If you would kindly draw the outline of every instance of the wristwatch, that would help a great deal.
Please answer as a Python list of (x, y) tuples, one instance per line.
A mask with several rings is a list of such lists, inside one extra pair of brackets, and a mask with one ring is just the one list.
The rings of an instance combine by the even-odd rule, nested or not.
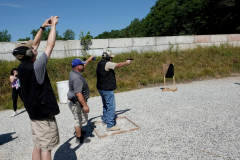
[(45, 27), (40, 26), (40, 30), (41, 28), (44, 32), (45, 28)]

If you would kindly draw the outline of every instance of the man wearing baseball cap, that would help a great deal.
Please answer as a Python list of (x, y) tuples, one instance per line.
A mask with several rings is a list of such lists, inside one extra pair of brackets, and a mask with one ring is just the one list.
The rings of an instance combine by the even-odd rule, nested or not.
[(34, 41), (30, 40), (26, 43), (22, 43), (16, 46), (17, 47), (13, 50), (13, 54), (16, 58), (17, 59), (20, 61), (23, 61), (31, 58), (35, 55), (34, 54), (31, 50), (30, 48), (33, 46), (33, 42)]
[(76, 134), (76, 143), (83, 143), (84, 141), (84, 135), (86, 132), (82, 130), (82, 125), (86, 123), (87, 123), (88, 119), (89, 107), (87, 104), (87, 100), (89, 97), (89, 93), (90, 93), (87, 81), (86, 81), (81, 73), (82, 72), (83, 72), (88, 63), (93, 60), (94, 56), (92, 56), (85, 62), (80, 59), (74, 59), (71, 64), (72, 66), (72, 71), (70, 72), (69, 79), (69, 90), (67, 96), (69, 100), (69, 104), (68, 104), (70, 109), (73, 114), (75, 122), (74, 125), (75, 130)]
[[(21, 85), (24, 104), (30, 119), (32, 136), (34, 147), (32, 155), (33, 160), (39, 159), (46, 160), (51, 160), (51, 150), (59, 144), (59, 134), (58, 127), (56, 122), (55, 115), (60, 113), (59, 107), (54, 94), (46, 69), (47, 62), (51, 54), (55, 44), (56, 34), (56, 26), (58, 22), (59, 16), (54, 16), (56, 17), (51, 16), (51, 18), (47, 19), (40, 28), (35, 37), (33, 41), (29, 41), (25, 44), (20, 44), (13, 50), (13, 54), (16, 58), (22, 62), (18, 67), (18, 72), (19, 78)], [(36, 60), (38, 54), (37, 50), (40, 44), (43, 31), (45, 30), (45, 27), (48, 27), (51, 26), (51, 29), (48, 38), (46, 47), (44, 51), (40, 57)]]
[(116, 63), (111, 62), (114, 56), (109, 52), (103, 52), (101, 61), (99, 61), (96, 72), (97, 74), (97, 88), (102, 98), (103, 108), (102, 125), (107, 125), (107, 131), (115, 131), (120, 130), (120, 128), (114, 125), (115, 110), (116, 106), (115, 102), (114, 91), (117, 87), (116, 82), (114, 69), (123, 67), (123, 66), (131, 64), (131, 60), (127, 60), (126, 62)]

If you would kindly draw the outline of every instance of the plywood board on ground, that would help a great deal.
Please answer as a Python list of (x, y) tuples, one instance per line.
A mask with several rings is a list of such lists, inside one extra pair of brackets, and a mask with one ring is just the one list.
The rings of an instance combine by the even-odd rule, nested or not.
[(140, 128), (142, 128), (136, 124), (128, 118), (124, 116), (125, 117), (120, 117), (116, 118), (116, 126), (122, 128), (118, 131), (113, 131), (107, 132), (106, 129), (106, 125), (104, 126), (102, 126), (102, 121), (94, 122), (91, 123), (92, 126), (94, 130), (98, 136), (100, 138), (107, 137), (107, 136), (119, 134), (131, 131), (136, 130)]

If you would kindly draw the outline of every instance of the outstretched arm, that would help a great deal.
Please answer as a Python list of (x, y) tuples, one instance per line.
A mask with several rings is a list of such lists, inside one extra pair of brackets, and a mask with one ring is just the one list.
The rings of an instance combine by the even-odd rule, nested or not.
[(126, 65), (130, 65), (131, 64), (131, 60), (127, 60), (126, 62), (116, 63), (115, 69), (116, 68), (120, 68)]
[(59, 17), (57, 16), (51, 16), (51, 24), (52, 22), (51, 27), (51, 29), (48, 37), (47, 44), (46, 48), (44, 52), (46, 53), (48, 60), (50, 56), (55, 45), (56, 35), (56, 26), (58, 22)]
[(87, 63), (85, 64), (84, 65), (84, 69), (91, 60), (92, 62), (92, 59), (96, 56), (92, 55), (89, 59), (85, 61)]
[[(40, 29), (39, 30), (36, 35), (33, 42), (33, 46), (31, 46), (35, 49), (33, 50), (37, 50), (40, 44), (43, 31), (44, 30)], [(46, 19), (42, 26), (43, 27), (48, 27), (52, 25), (50, 23), (49, 25), (49, 20), (51, 19)]]

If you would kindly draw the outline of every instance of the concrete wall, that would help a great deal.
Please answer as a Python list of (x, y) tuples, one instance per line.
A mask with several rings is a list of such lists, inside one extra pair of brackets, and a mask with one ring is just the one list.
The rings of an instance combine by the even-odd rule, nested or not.
[[(110, 51), (114, 54), (116, 54), (133, 51), (134, 50), (140, 53), (146, 51), (158, 51), (160, 52), (169, 49), (170, 45), (178, 46), (180, 50), (192, 49), (198, 46), (207, 46), (224, 44), (228, 43), (234, 46), (240, 46), (240, 34), (228, 34), (224, 35), (207, 35), (179, 36), (153, 37), (131, 38), (127, 38), (105, 39), (93, 39), (90, 48), (87, 52), (91, 55), (101, 56), (104, 51)], [(61, 58), (75, 56), (82, 56), (83, 52), (80, 40), (69, 40), (67, 41), (56, 41), (56, 42), (51, 58)], [(15, 57), (12, 55), (12, 51), (18, 44), (24, 42), (0, 42), (0, 60), (14, 61)], [(42, 41), (38, 49), (39, 56), (44, 52), (47, 43), (46, 41)]]

